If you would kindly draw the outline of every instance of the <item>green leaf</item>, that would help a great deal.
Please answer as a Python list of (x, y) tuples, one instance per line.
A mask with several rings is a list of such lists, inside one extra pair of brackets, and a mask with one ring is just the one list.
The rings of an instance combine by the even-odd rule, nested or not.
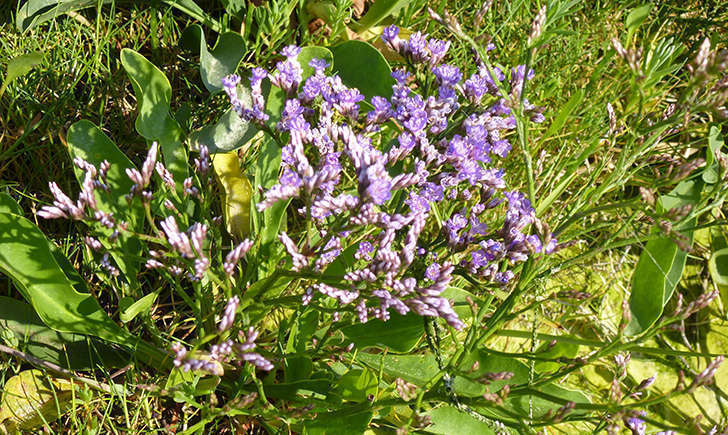
[(363, 364), (372, 369), (379, 370), (381, 364), (382, 369), (385, 374), (393, 378), (401, 378), (418, 386), (422, 386), (438, 372), (438, 367), (434, 355), (430, 354), (420, 355), (403, 355), (381, 354), (372, 354), (364, 352), (359, 352), (356, 356), (356, 362)]
[(314, 59), (321, 59), (326, 61), (329, 65), (328, 70), (332, 70), (334, 60), (332, 52), (328, 48), (317, 46), (309, 46), (301, 49), (297, 59), (303, 71), (302, 76), (304, 80), (314, 74), (314, 70), (313, 67), (309, 66), (309, 62)]
[[(98, 167), (105, 160), (109, 162), (110, 166), (107, 172), (107, 180), (110, 190), (109, 195), (98, 190), (95, 195), (98, 203), (99, 209), (127, 219), (133, 229), (138, 229), (143, 217), (143, 208), (139, 201), (133, 202), (131, 207), (124, 197), (130, 190), (133, 184), (124, 171), (128, 168), (135, 168), (135, 166), (124, 153), (120, 151), (110, 138), (104, 134), (102, 130), (88, 120), (82, 120), (75, 123), (69, 128), (67, 136), (68, 149), (72, 159), (81, 158)], [(118, 241), (118, 246), (122, 248), (123, 254), (115, 250), (111, 251), (112, 256), (123, 274), (133, 287), (138, 287), (137, 275), (139, 271), (141, 246), (138, 239), (122, 234)], [(81, 186), (86, 175), (83, 170), (74, 165), (74, 175)], [(104, 243), (107, 249), (111, 247), (108, 243)], [(106, 235), (110, 235), (112, 231), (108, 230)]]
[[(479, 366), (476, 371), (465, 376), (455, 375), (452, 386), (454, 393), (464, 397), (479, 397), (487, 391), (497, 392), (507, 384), (527, 384), (529, 380), (529, 368), (524, 364), (512, 358), (489, 354), (486, 349), (482, 349), (477, 352), (465, 358), (460, 368), (461, 373), (469, 372), (474, 362), (478, 361)], [(372, 354), (361, 352), (356, 354), (356, 362), (362, 364), (374, 370), (381, 368), (384, 374), (391, 378), (399, 378), (419, 386), (423, 386), (438, 373), (438, 367), (434, 355), (429, 354), (421, 355), (406, 355)], [(528, 413), (529, 405), (529, 399), (532, 398), (535, 410), (539, 413), (545, 413), (549, 410), (559, 408), (561, 404), (534, 396), (512, 396), (507, 399), (508, 406), (518, 412)], [(568, 390), (553, 384), (547, 384), (538, 389), (544, 392), (579, 403), (589, 403), (588, 398), (581, 393)], [(486, 373), (499, 372), (509, 371), (515, 375), (509, 380), (495, 381), (490, 383), (487, 388), (481, 383), (474, 381)], [(435, 392), (441, 389), (439, 385), (434, 387)]]
[(372, 410), (365, 403), (354, 407), (327, 413), (319, 413), (314, 420), (308, 420), (304, 422), (303, 435), (324, 435), (328, 434), (333, 435), (343, 435), (354, 434), (359, 435), (365, 432), (373, 416)]
[(56, 261), (49, 246), (50, 243), (35, 225), (23, 217), (10, 214), (0, 214), (0, 227), (4, 229), (0, 236), (0, 270), (14, 281), (19, 291), (32, 306), (46, 325), (59, 332), (79, 333), (98, 337), (111, 342), (137, 348), (145, 357), (156, 358), (162, 356), (155, 350), (145, 345), (136, 337), (114, 323), (107, 315), (92, 295), (77, 292)]
[(571, 97), (566, 104), (562, 107), (544, 135), (543, 138), (551, 138), (555, 133), (559, 132), (569, 118), (572, 113), (581, 103), (585, 94), (583, 89), (578, 89)]
[(171, 86), (166, 76), (159, 69), (140, 54), (130, 49), (126, 48), (121, 51), (121, 62), (131, 81), (137, 98), (137, 104), (138, 116), (135, 123), (136, 130), (144, 137), (150, 140), (155, 140), (167, 134), (168, 123), (171, 118), (170, 114)]
[[(175, 368), (170, 371), (169, 376), (165, 385), (165, 389), (171, 389), (175, 391), (178, 403), (188, 403), (193, 397), (203, 395), (208, 395), (212, 393), (220, 382), (220, 377), (208, 373), (200, 370), (195, 370), (185, 371), (181, 368)], [(189, 399), (178, 400), (188, 395)], [(219, 365), (219, 363), (214, 364)]]
[(192, 0), (161, 0), (166, 4), (177, 9), (193, 18), (197, 20), (214, 31), (219, 33), (224, 29), (218, 21), (208, 14), (198, 5)]
[(4, 296), (0, 296), (0, 329), (10, 332), (16, 339), (18, 349), (40, 359), (74, 370), (82, 370), (95, 368), (97, 364), (107, 367), (119, 367), (128, 363), (129, 355), (117, 348), (112, 347), (97, 340), (90, 340), (80, 334), (62, 333), (53, 330), (44, 325), (41, 320), (30, 305), (24, 302)]
[(285, 382), (289, 383), (292, 382), (309, 379), (313, 370), (313, 363), (310, 357), (306, 356), (296, 356), (294, 355), (285, 357)]
[(366, 14), (354, 25), (351, 27), (358, 33), (362, 33), (366, 31), (370, 28), (377, 25), (384, 19), (409, 4), (412, 0), (391, 0), (387, 1), (378, 1), (371, 4)]
[(60, 415), (72, 407), (73, 395), (73, 385), (67, 380), (50, 378), (40, 370), (33, 369), (23, 371), (7, 380), (4, 386), (0, 403), (0, 428), (14, 432), (21, 430), (32, 431), (39, 428), (45, 424), (55, 421)]
[(428, 433), (448, 435), (456, 433), (471, 434), (494, 434), (493, 429), (486, 423), (477, 419), (474, 417), (449, 405), (445, 405), (432, 410), (427, 413), (431, 418), (432, 424), (425, 429)]
[(708, 137), (708, 146), (706, 149), (706, 166), (702, 174), (702, 178), (705, 183), (712, 184), (719, 182), (719, 166), (716, 160), (716, 154), (719, 153), (723, 146), (723, 141), (720, 134), (721, 131), (719, 126), (711, 124)]
[[(264, 279), (254, 282), (245, 292), (242, 297), (240, 307), (244, 308), (248, 306), (253, 302), (260, 301), (266, 298), (275, 297), (280, 294), (293, 279), (292, 277), (284, 276), (275, 273)], [(268, 307), (271, 309), (274, 307)]]
[[(97, 167), (104, 161), (108, 161), (110, 166), (107, 172), (107, 179), (110, 190), (110, 194), (101, 194), (97, 192), (96, 196), (99, 207), (102, 211), (113, 213), (117, 216), (128, 216), (133, 221), (143, 216), (143, 208), (138, 201), (133, 204), (133, 212), (129, 214), (129, 204), (124, 196), (129, 193), (133, 183), (126, 174), (125, 169), (136, 167), (132, 162), (99, 127), (87, 120), (82, 120), (73, 124), (69, 129), (67, 135), (68, 150), (72, 159), (80, 158), (85, 160)], [(74, 171), (77, 181), (82, 184), (86, 173), (81, 169), (74, 166)]]
[(167, 78), (159, 69), (140, 54), (130, 49), (126, 48), (121, 51), (121, 62), (131, 81), (137, 100), (138, 115), (135, 124), (137, 132), (150, 141), (157, 141), (161, 148), (165, 163), (177, 182), (178, 189), (182, 189), (181, 181), (187, 177), (188, 171), (186, 153), (182, 143), (184, 134), (178, 122), (170, 115), (171, 86)]
[(15, 214), (21, 216), (23, 215), (23, 212), (19, 205), (9, 194), (0, 191), (0, 213), (8, 213)]
[(632, 320), (627, 329), (627, 334), (636, 334), (643, 331), (653, 324), (662, 313), (667, 286), (673, 288), (678, 283), (667, 280), (675, 263), (679, 267), (680, 259), (676, 257), (679, 250), (676, 243), (672, 239), (665, 237), (649, 240), (641, 254), (632, 278), (632, 291), (630, 297), (630, 309), (632, 313)]
[[(571, 343), (561, 342), (557, 342), (554, 346), (549, 343), (544, 343), (536, 352), (541, 358), (553, 358), (551, 359), (561, 358), (572, 359), (576, 357), (580, 346)], [(537, 361), (534, 367), (537, 372), (552, 372), (558, 370), (561, 366), (561, 364), (557, 362), (547, 361)]]
[(376, 318), (364, 324), (359, 323), (347, 326), (341, 329), (347, 339), (355, 344), (358, 349), (362, 350), (368, 347), (377, 347), (397, 352), (405, 353), (410, 351), (417, 345), (424, 333), (423, 318), (411, 313), (404, 316), (394, 313), (388, 321), (385, 322)]
[(119, 317), (122, 322), (127, 323), (133, 320), (138, 315), (142, 313), (147, 314), (156, 300), (159, 294), (159, 291), (148, 294), (136, 301), (130, 298), (128, 299), (124, 298), (120, 301), (119, 306), (120, 310)]
[(367, 400), (370, 395), (376, 396), (378, 384), (377, 378), (372, 371), (365, 369), (351, 369), (338, 380), (337, 387), (338, 392), (343, 399), (360, 402)]
[(293, 353), (305, 353), (307, 346), (311, 343), (311, 339), (318, 328), (319, 322), (319, 313), (316, 309), (307, 308), (304, 313), (297, 317), (296, 321), (291, 330), (286, 348), (286, 352)]
[(17, 78), (29, 72), (34, 67), (41, 63), (43, 55), (40, 51), (19, 56), (12, 59), (8, 62), (5, 77), (0, 88), (0, 98), (3, 95), (8, 85)]
[[(626, 334), (635, 335), (645, 330), (655, 323), (662, 313), (664, 306), (670, 299), (682, 275), (686, 263), (687, 253), (680, 250), (675, 242), (670, 237), (661, 237), (649, 240), (639, 258), (632, 278), (631, 293), (629, 302), (632, 318), (626, 329)], [(697, 180), (687, 180), (680, 183), (668, 194), (661, 196), (659, 202), (660, 208), (665, 211), (687, 204), (694, 205), (699, 201), (704, 182)], [(692, 230), (682, 233), (692, 241)], [(695, 225), (693, 220), (689, 225)]]
[(453, 309), (460, 319), (463, 320), (472, 317), (472, 311), (470, 305), (467, 301), (467, 297), (476, 302), (481, 301), (478, 297), (471, 293), (461, 288), (451, 286), (448, 287), (442, 292), (441, 297), (454, 302)]
[(652, 4), (646, 4), (635, 8), (631, 10), (626, 19), (625, 25), (628, 30), (628, 36), (627, 40), (629, 41), (636, 30), (646, 19), (649, 15), (652, 8)]
[(356, 88), (369, 100), (374, 96), (391, 97), (392, 93), (392, 86), (395, 82), (391, 75), (391, 68), (386, 60), (380, 52), (370, 44), (361, 41), (351, 40), (331, 48), (334, 60), (334, 72), (340, 76), (343, 83), (349, 87)]
[[(71, 12), (99, 5), (99, 0), (29, 0), (21, 6), (16, 16), (16, 27), (18, 31), (23, 32), (47, 21)], [(112, 0), (101, 0), (102, 4), (111, 3)]]
[(197, 24), (193, 24), (184, 31), (181, 37), (181, 45), (199, 52), (200, 58), (200, 72), (203, 83), (209, 92), (216, 93), (223, 90), (222, 79), (226, 76), (235, 72), (245, 52), (245, 42), (239, 33), (227, 32), (220, 35), (213, 50), (208, 51), (202, 27)]
[(298, 381), (275, 384), (264, 384), (264, 389), (266, 396), (274, 398), (293, 400), (301, 396), (309, 396), (314, 393), (325, 395), (329, 393), (332, 388), (331, 379), (307, 379)]
[[(251, 140), (259, 131), (257, 127), (253, 124), (240, 118), (234, 110), (230, 107), (217, 121), (191, 133), (190, 137), (191, 143), (198, 147), (202, 145), (206, 145), (212, 154), (229, 152), (237, 149), (243, 146)], [(247, 106), (252, 105), (250, 90), (244, 86), (238, 86), (237, 89), (238, 96), (242, 103)]]
[(724, 248), (713, 253), (709, 259), (708, 268), (712, 279), (718, 288), (721, 294), (721, 298), (725, 301), (728, 300), (728, 248)]
[[(286, 210), (291, 200), (277, 202), (262, 212), (252, 212), (254, 233), (259, 237), (260, 245), (257, 255), (261, 276), (266, 276), (273, 271), (280, 260), (282, 253), (278, 239), (278, 235), (286, 221)], [(272, 138), (266, 137), (260, 148), (256, 165), (255, 180), (255, 194), (253, 203), (257, 204), (262, 198), (258, 191), (262, 189), (268, 189), (278, 182), (281, 160), (281, 149)]]

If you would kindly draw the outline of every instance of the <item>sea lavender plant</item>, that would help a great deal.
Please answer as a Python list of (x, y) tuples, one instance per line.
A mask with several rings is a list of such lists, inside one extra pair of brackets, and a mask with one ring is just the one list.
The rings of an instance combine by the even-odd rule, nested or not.
[[(509, 107), (510, 102), (498, 93), (498, 85), (516, 89), (525, 80), (533, 78), (533, 70), (526, 74), (523, 66), (514, 68), (509, 81), (499, 69), (493, 78), (483, 65), (465, 81), (459, 67), (443, 62), (450, 43), (415, 33), (406, 41), (399, 39), (395, 25), (384, 30), (382, 40), (430, 77), (437, 86), (432, 91), (408, 85), (409, 72), (402, 69), (393, 71), (392, 97), (372, 96), (373, 110), (359, 114), (364, 97), (358, 90), (347, 87), (339, 77), (325, 75), (325, 62), (317, 58), (308, 63), (316, 72), (303, 81), (296, 56), (301, 50), (290, 45), (284, 51), (285, 58), (269, 76), (272, 83), (282, 89), (287, 96), (277, 127), (283, 139), (280, 177), (256, 206), (260, 213), (278, 202), (292, 200), (297, 213), (309, 224), (308, 230), (295, 235), (282, 232), (278, 237), (289, 255), (291, 271), (321, 274), (348, 247), (357, 252), (336, 282), (309, 279), (303, 296), (306, 303), (312, 301), (312, 291), (337, 300), (339, 308), (354, 307), (360, 322), (373, 318), (387, 320), (392, 312), (442, 318), (457, 330), (465, 325), (442, 295), (457, 268), (499, 286), (507, 286), (515, 276), (514, 266), (532, 257), (553, 253), (558, 244), (551, 234), (532, 234), (536, 217), (530, 201), (519, 191), (509, 190), (502, 162), (512, 149), (506, 134), (517, 125)], [(238, 76), (227, 77), (224, 82), (233, 107), (243, 119), (263, 121), (264, 117), (250, 114), (263, 108), (263, 97), (257, 84), (263, 74), (257, 67), (251, 79), (253, 108), (240, 108), (233, 85), (239, 82)]]
[[(96, 166), (79, 158), (73, 162), (83, 173), (80, 194), (75, 202), (52, 183), (53, 204), (40, 209), (40, 217), (83, 220), (91, 229), (83, 241), (99, 264), (99, 275), (115, 288), (132, 289), (127, 273), (127, 239), (139, 236), (146, 244), (133, 258), (144, 258), (145, 273), (162, 275), (196, 318), (196, 341), (175, 331), (169, 335), (170, 366), (225, 378), (227, 387), (256, 388), (262, 414), (271, 407), (265, 392), (278, 382), (313, 381), (303, 387), (317, 389), (315, 377), (352, 355), (354, 370), (325, 378), (341, 388), (350, 373), (366, 378), (366, 363), (355, 359), (366, 346), (356, 349), (348, 328), (393, 324), (414, 319), (425, 335), (439, 373), (424, 383), (396, 375), (391, 392), (415, 407), (403, 430), (431, 425), (423, 397), (448, 404), (501, 430), (504, 424), (469, 406), (501, 410), (520, 398), (543, 394), (539, 387), (548, 386), (609, 352), (553, 360), (533, 350), (518, 356), (562, 363), (554, 372), (539, 373), (532, 364), (526, 381), (515, 358), (512, 367), (480, 368), (488, 359), (472, 360), (482, 345), (506, 320), (520, 316), (511, 310), (535, 274), (533, 265), (564, 247), (534, 210), (532, 182), (527, 193), (521, 192), (518, 178), (506, 171), (505, 158), (524, 157), (522, 143), (514, 152), (515, 137), (544, 120), (543, 110), (525, 98), (536, 72), (528, 65), (496, 66), (481, 54), (470, 72), (447, 62), (451, 43), (416, 31), (405, 41), (396, 26), (386, 27), (381, 40), (405, 62), (392, 72), (392, 91), (374, 96), (347, 85), (347, 78), (328, 74), (328, 61), (316, 58), (302, 65), (299, 46), (285, 46), (273, 71), (253, 67), (249, 76), (250, 104), (238, 98), (239, 75), (226, 76), (221, 82), (236, 115), (266, 134), (281, 167), (273, 167), (275, 182), (259, 186), (251, 214), (269, 227), (242, 234), (225, 234), (209, 188), (216, 162), (206, 146), (200, 146), (190, 175), (176, 178), (158, 158), (158, 145), (153, 143), (140, 169), (125, 169), (130, 189), (124, 192), (129, 210), (112, 209), (101, 199), (110, 195), (109, 161)], [(629, 352), (615, 358), (618, 369), (605, 404), (592, 406), (606, 415), (595, 424), (643, 433), (648, 416), (623, 404), (648, 396), (654, 377), (628, 384)], [(543, 425), (586, 419), (583, 405), (570, 399), (561, 401), (540, 416), (529, 410), (528, 421)], [(676, 326), (718, 297), (718, 292), (708, 292), (653, 326), (655, 331)], [(720, 356), (692, 379), (659, 399), (710, 386), (722, 360)], [(470, 284), (464, 304), (470, 315), (456, 309), (453, 290), (463, 283)], [(532, 29), (531, 44), (538, 40), (547, 16), (542, 8)], [(474, 397), (460, 397), (464, 380), (483, 389)], [(573, 290), (553, 296), (581, 301), (593, 296)], [(334, 391), (336, 405), (316, 405), (319, 413), (340, 405), (347, 392)], [(625, 300), (619, 340), (630, 322), (630, 309)], [(639, 345), (638, 341), (604, 347), (612, 353)], [(294, 419), (315, 408), (309, 404), (289, 413)], [(675, 209), (670, 218), (683, 219), (691, 210)], [(132, 214), (136, 206), (145, 212), (146, 224)], [(610, 105), (610, 131), (617, 131), (614, 110)], [(447, 328), (453, 343), (443, 345), (442, 328)], [(695, 163), (679, 170), (683, 178), (696, 169)], [(461, 32), (450, 15), (442, 22)], [(381, 374), (385, 354), (376, 355)], [(253, 142), (247, 152), (254, 156), (257, 145)], [(266, 372), (264, 382), (257, 378), (256, 371)], [(280, 225), (268, 218), (278, 213)], [(279, 89), (266, 94), (269, 84)]]

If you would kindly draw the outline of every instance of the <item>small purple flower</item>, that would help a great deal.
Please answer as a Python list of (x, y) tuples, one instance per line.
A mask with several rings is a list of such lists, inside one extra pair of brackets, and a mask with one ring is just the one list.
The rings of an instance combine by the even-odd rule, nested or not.
[(364, 95), (361, 94), (358, 89), (345, 89), (337, 94), (338, 103), (334, 105), (342, 114), (349, 117), (350, 119), (355, 120), (358, 116), (359, 107), (358, 103), (364, 100)]
[(410, 115), (407, 119), (402, 122), (405, 128), (414, 133), (420, 132), (426, 127), (428, 119), (427, 114), (424, 110), (418, 110)]
[(317, 96), (321, 95), (326, 85), (325, 77), (317, 75), (315, 75), (308, 78), (305, 82), (302, 88), (302, 99), (304, 103), (309, 103), (314, 100)]
[(425, 272), (425, 277), (433, 281), (437, 280), (438, 277), (440, 272), (440, 265), (437, 263), (433, 263), (429, 266), (428, 266)]
[(314, 69), (316, 74), (319, 75), (323, 75), (325, 70), (331, 65), (324, 60), (324, 59), (315, 58), (310, 61), (308, 65)]
[(459, 69), (455, 66), (448, 64), (444, 64), (433, 68), (433, 72), (439, 84), (447, 87), (451, 87), (458, 83), (462, 79), (462, 74)]
[(222, 84), (224, 88), (226, 91), (230, 90), (234, 90), (234, 89), (240, 81), (240, 77), (238, 75), (232, 74), (222, 78)]
[(268, 74), (264, 69), (259, 67), (256, 67), (251, 70), (251, 76), (250, 80), (251, 86), (254, 86), (259, 83), (268, 76)]
[(504, 272), (500, 272), (496, 273), (495, 278), (496, 282), (504, 285), (508, 283), (509, 281), (513, 279), (514, 275), (512, 271), (506, 271)]
[(289, 95), (292, 95), (297, 89), (302, 79), (302, 70), (299, 63), (295, 59), (289, 58), (289, 60), (282, 62), (278, 62), (276, 65), (276, 72), (273, 76), (271, 81)]
[(512, 69), (512, 73), (511, 80), (522, 81), (525, 75), (526, 80), (531, 80), (535, 74), (533, 69), (529, 69), (528, 74), (525, 73), (526, 65), (519, 65)]
[[(635, 416), (632, 417), (628, 418), (625, 422), (626, 427), (631, 431), (633, 435), (646, 435), (646, 423), (641, 419)], [(644, 411), (640, 414), (644, 416)]]
[(240, 302), (238, 296), (234, 296), (228, 300), (224, 313), (218, 325), (218, 330), (221, 332), (225, 331), (231, 327), (234, 321), (237, 308)]
[(423, 196), (410, 191), (408, 199), (405, 200), (405, 204), (407, 204), (412, 212), (413, 214), (419, 214), (426, 213), (430, 211), (430, 205), (428, 200)]
[(438, 202), (444, 200), (444, 188), (441, 186), (431, 182), (426, 182), (421, 191), (421, 195), (426, 199), (431, 202)]
[(377, 96), (373, 96), (371, 102), (375, 109), (371, 111), (367, 114), (367, 124), (379, 124), (387, 121), (392, 115), (391, 105), (389, 101), (383, 97)]
[(476, 269), (487, 266), (488, 262), (488, 257), (484, 250), (478, 250), (471, 253), (471, 259), (472, 257), (471, 263), (472, 267)]
[(430, 65), (432, 66), (436, 65), (442, 61), (446, 54), (450, 46), (450, 42), (431, 38), (428, 43), (428, 48), (430, 51)]
[(374, 247), (371, 243), (367, 241), (364, 241), (359, 244), (359, 246), (354, 258), (361, 259), (371, 260), (372, 256), (370, 255), (374, 252)]
[(413, 62), (418, 63), (428, 61), (430, 54), (427, 48), (427, 35), (418, 31), (412, 34), (408, 40), (406, 46), (406, 52)]
[(288, 45), (281, 50), (281, 55), (285, 56), (288, 60), (292, 60), (296, 58), (300, 53), (301, 52), (301, 48), (294, 45)]
[[(384, 178), (374, 178), (369, 180), (369, 185), (366, 190), (367, 196), (372, 199), (375, 204), (380, 205), (382, 204), (391, 198), (391, 180)], [(379, 171), (375, 171), (375, 173), (379, 174)], [(370, 168), (369, 172), (370, 171), (375, 168)]]
[(392, 50), (401, 54), (403, 50), (403, 41), (398, 37), (400, 30), (396, 25), (390, 25), (384, 29), (381, 38), (384, 43)]
[(399, 85), (405, 85), (407, 80), (410, 76), (410, 73), (405, 70), (397, 69), (399, 70), (396, 70), (392, 71), (391, 75)]

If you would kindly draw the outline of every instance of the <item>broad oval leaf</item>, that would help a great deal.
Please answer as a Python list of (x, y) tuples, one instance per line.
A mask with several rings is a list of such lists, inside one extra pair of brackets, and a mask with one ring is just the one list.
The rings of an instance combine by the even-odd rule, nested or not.
[(634, 33), (637, 29), (647, 18), (652, 8), (652, 4), (646, 4), (635, 8), (631, 10), (626, 19), (625, 25), (628, 30), (628, 42)]
[(445, 405), (431, 410), (426, 414), (431, 417), (432, 425), (425, 428), (428, 433), (448, 435), (456, 433), (471, 434), (480, 434), (484, 435), (491, 434), (495, 434), (492, 428), (486, 423), (477, 419), (474, 417), (449, 405)]
[(334, 72), (340, 76), (343, 83), (349, 87), (356, 88), (369, 100), (374, 96), (391, 97), (392, 93), (392, 86), (395, 82), (391, 75), (391, 68), (386, 60), (380, 52), (370, 44), (361, 41), (351, 40), (331, 48), (334, 60)]
[(214, 48), (209, 52), (202, 27), (197, 24), (193, 24), (184, 31), (180, 41), (185, 47), (199, 52), (200, 58), (200, 72), (202, 81), (209, 92), (214, 93), (222, 91), (222, 78), (235, 72), (241, 59), (245, 53), (245, 42), (239, 33), (227, 32), (220, 35)]
[[(687, 253), (680, 250), (675, 242), (668, 237), (660, 237), (648, 241), (639, 259), (632, 278), (631, 292), (629, 302), (632, 318), (625, 331), (628, 335), (635, 335), (649, 328), (661, 316), (664, 306), (670, 299), (682, 275), (686, 263)], [(661, 196), (659, 203), (661, 208), (666, 211), (687, 204), (693, 205), (699, 200), (703, 185), (702, 180), (687, 180), (680, 183), (669, 194)], [(692, 230), (682, 233), (692, 241)]]
[(304, 423), (303, 435), (309, 435), (339, 434), (344, 435), (361, 434), (365, 432), (373, 416), (373, 411), (369, 408), (368, 404), (361, 404), (356, 406), (327, 413), (319, 413), (314, 420), (306, 420)]
[(309, 356), (301, 355), (302, 356), (293, 355), (285, 357), (285, 382), (289, 383), (309, 379), (313, 371), (313, 364), (312, 360)]
[(18, 215), (22, 216), (23, 212), (19, 205), (9, 194), (0, 191), (0, 213), (9, 213)]
[(9, 297), (0, 296), (0, 329), (9, 332), (14, 336), (18, 349), (38, 358), (74, 370), (79, 370), (95, 368), (98, 363), (106, 367), (119, 367), (128, 363), (129, 355), (119, 349), (106, 344), (98, 340), (92, 340), (79, 334), (63, 333), (53, 330), (44, 325), (41, 320), (29, 304)]
[(411, 351), (417, 344), (423, 336), (424, 332), (423, 318), (411, 313), (404, 316), (393, 313), (387, 322), (377, 319), (373, 319), (366, 323), (350, 325), (341, 329), (347, 339), (355, 344), (357, 348), (362, 350), (368, 347), (377, 347), (397, 352), (403, 353)]
[(133, 50), (126, 48), (121, 51), (121, 62), (130, 79), (136, 95), (138, 115), (135, 124), (136, 130), (144, 137), (150, 140), (155, 140), (166, 134), (167, 121), (170, 115), (171, 86), (165, 74), (143, 56)]
[[(116, 216), (125, 215), (135, 222), (135, 213), (129, 213), (129, 204), (124, 197), (130, 191), (133, 183), (124, 171), (128, 168), (136, 168), (132, 162), (99, 127), (87, 120), (82, 120), (72, 124), (67, 133), (68, 149), (72, 159), (81, 158), (98, 167), (103, 161), (108, 161), (110, 166), (107, 172), (107, 179), (111, 194), (96, 194), (98, 203), (101, 210), (114, 213)], [(74, 166), (75, 175), (78, 182), (82, 184), (86, 173), (81, 169)], [(137, 201), (134, 206), (140, 218), (144, 210)]]
[(187, 156), (182, 143), (184, 134), (178, 122), (170, 115), (171, 86), (166, 76), (153, 64), (140, 54), (130, 49), (126, 48), (121, 51), (121, 62), (132, 84), (137, 100), (138, 115), (135, 124), (137, 132), (150, 141), (158, 141), (167, 167), (172, 173), (177, 183), (179, 192), (182, 188), (182, 182), (187, 176)]
[[(252, 139), (259, 131), (253, 124), (240, 118), (233, 109), (228, 109), (217, 121), (191, 133), (190, 138), (192, 144), (199, 148), (202, 145), (207, 146), (211, 154), (230, 152), (242, 147)], [(250, 94), (247, 88), (238, 86), (238, 96), (244, 104), (250, 104)]]
[(71, 408), (73, 385), (67, 380), (51, 378), (39, 370), (33, 369), (23, 371), (12, 377), (5, 383), (0, 404), (0, 423), (7, 429), (12, 432), (20, 430), (33, 430), (53, 421)]
[(703, 181), (709, 184), (713, 184), (718, 182), (720, 172), (718, 163), (716, 161), (716, 154), (722, 153), (723, 141), (721, 137), (721, 131), (719, 126), (715, 125), (711, 125), (709, 130), (708, 139), (708, 146), (706, 149), (706, 158), (705, 156), (706, 164), (702, 176)]
[(29, 72), (42, 61), (43, 55), (39, 52), (35, 52), (22, 55), (9, 60), (6, 69), (6, 74), (1, 86), (0, 87), (0, 98), (3, 95), (8, 85), (17, 78)]
[(728, 291), (728, 248), (724, 248), (713, 253), (709, 260), (709, 271), (714, 282), (719, 288), (721, 292)]
[(138, 344), (138, 339), (114, 323), (106, 314), (92, 295), (77, 292), (57, 263), (49, 247), (49, 242), (35, 225), (21, 216), (9, 214), (0, 214), (0, 227), (4, 228), (0, 236), (0, 270), (15, 281), (19, 290), (32, 306), (46, 325), (60, 332), (73, 332), (95, 336), (115, 343), (131, 346)]
[(297, 58), (298, 61), (303, 71), (302, 73), (303, 81), (315, 73), (314, 69), (309, 64), (312, 59), (320, 59), (326, 61), (329, 65), (328, 70), (332, 70), (334, 61), (332, 52), (328, 48), (317, 46), (310, 46), (306, 47), (303, 47)]
[(378, 381), (373, 372), (365, 368), (363, 369), (351, 369), (340, 378), (337, 383), (337, 390), (343, 399), (348, 400), (362, 402), (368, 399), (370, 395), (376, 396), (378, 385)]
[[(136, 168), (130, 160), (99, 127), (87, 120), (82, 120), (73, 124), (69, 129), (67, 135), (68, 150), (72, 159), (79, 158), (87, 161), (97, 167), (104, 161), (108, 161), (110, 165), (106, 175), (110, 190), (109, 194), (98, 190), (96, 196), (99, 208), (103, 211), (109, 212), (128, 221), (133, 229), (138, 229), (138, 225), (142, 222), (144, 211), (139, 201), (134, 201), (130, 206), (124, 197), (128, 194), (133, 184), (124, 171), (128, 168)], [(137, 275), (140, 267), (139, 255), (141, 251), (141, 245), (138, 239), (129, 237), (124, 234), (119, 238), (118, 245), (124, 251), (123, 255), (114, 250), (110, 252), (126, 278), (133, 287), (138, 287)], [(85, 172), (74, 165), (74, 173), (80, 186), (84, 182)], [(107, 230), (107, 234), (111, 234), (111, 230)], [(107, 248), (111, 247), (104, 242)]]
[[(99, 5), (99, 0), (29, 0), (21, 6), (16, 16), (16, 27), (18, 31), (23, 32), (47, 21), (71, 12)], [(101, 0), (101, 4), (111, 3), (112, 0)]]

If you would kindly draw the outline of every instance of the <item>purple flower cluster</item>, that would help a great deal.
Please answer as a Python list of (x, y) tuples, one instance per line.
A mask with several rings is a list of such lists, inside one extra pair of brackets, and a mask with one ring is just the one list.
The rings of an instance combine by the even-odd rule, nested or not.
[[(70, 218), (77, 220), (91, 219), (102, 221), (102, 225), (109, 227), (113, 221), (113, 217), (99, 209), (96, 197), (96, 188), (106, 192), (110, 190), (107, 184), (107, 175), (110, 165), (108, 161), (102, 162), (98, 168), (86, 161), (78, 157), (74, 160), (74, 164), (85, 172), (84, 180), (76, 202), (72, 201), (59, 187), (54, 181), (49, 183), (50, 190), (54, 197), (53, 205), (43, 206), (37, 214), (45, 219)], [(144, 178), (139, 174), (140, 179)]]
[[(208, 359), (199, 359), (189, 356), (186, 348), (176, 341), (171, 347), (175, 354), (174, 363), (175, 367), (181, 367), (184, 371), (195, 370), (202, 370), (219, 376), (223, 375), (222, 362), (230, 362), (234, 359), (239, 364), (249, 362), (262, 370), (269, 371), (274, 368), (273, 364), (267, 359), (258, 353), (253, 351), (256, 347), (255, 341), (259, 335), (252, 326), (246, 332), (240, 331), (237, 340), (228, 339), (218, 344), (211, 345)], [(237, 308), (240, 302), (239, 297), (235, 296), (228, 301), (218, 326), (218, 330), (222, 333), (231, 328), (234, 322)]]
[[(340, 77), (325, 75), (326, 63), (316, 58), (309, 64), (316, 72), (305, 80), (296, 59), (299, 49), (287, 46), (270, 80), (288, 96), (277, 127), (284, 137), (279, 182), (267, 190), (257, 207), (261, 212), (279, 201), (293, 199), (299, 213), (314, 224), (307, 234), (280, 233), (279, 238), (288, 254), (291, 270), (325, 273), (327, 266), (352, 246), (356, 251), (339, 283), (313, 280), (304, 295), (304, 303), (311, 303), (316, 292), (338, 300), (339, 304), (352, 306), (362, 323), (373, 317), (388, 320), (391, 311), (443, 318), (456, 329), (465, 326), (441, 294), (451, 282), (456, 264), (494, 283), (507, 284), (515, 274), (503, 266), (520, 262), (535, 254), (553, 252), (557, 241), (547, 235), (545, 241), (528, 231), (536, 221), (534, 208), (521, 192), (506, 191), (505, 173), (494, 160), (506, 157), (512, 148), (504, 135), (517, 125), (510, 108), (514, 99), (502, 91), (507, 77), (496, 68), (493, 75), (483, 65), (463, 82), (464, 74), (457, 66), (442, 63), (450, 44), (417, 32), (406, 41), (399, 38), (399, 29), (390, 25), (381, 36), (385, 43), (413, 64), (424, 65), (432, 74), (437, 87), (433, 95), (421, 95), (423, 88), (411, 88), (409, 72), (396, 69), (392, 74), (395, 81), (391, 98), (373, 96), (370, 102), (373, 109), (360, 117), (362, 93), (345, 85)], [(447, 258), (427, 265), (427, 255), (415, 255), (423, 246), (432, 248), (442, 233), (448, 246)], [(511, 90), (534, 75), (521, 66), (511, 70)], [(253, 108), (239, 108), (231, 93), (231, 102), (242, 117), (264, 105), (258, 101)], [(444, 218), (441, 231), (437, 222), (441, 214), (456, 205), (457, 211)], [(485, 220), (503, 221), (499, 227), (489, 227)], [(311, 230), (316, 232), (318, 242), (310, 246)], [(526, 102), (525, 110), (540, 114), (539, 110)], [(532, 114), (531, 121), (543, 120)]]

